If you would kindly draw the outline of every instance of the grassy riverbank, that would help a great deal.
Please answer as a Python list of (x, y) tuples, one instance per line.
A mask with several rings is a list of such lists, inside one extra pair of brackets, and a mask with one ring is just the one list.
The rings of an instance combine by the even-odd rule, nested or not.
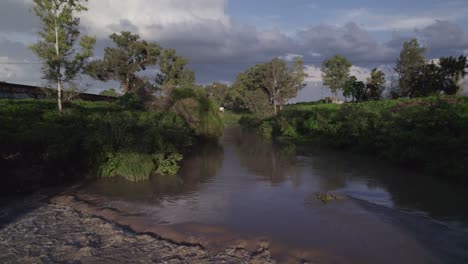
[(117, 103), (99, 102), (94, 103), (78, 101), (66, 105), (64, 113), (60, 114), (56, 109), (56, 103), (51, 100), (0, 100), (0, 166), (2, 170), (2, 191), (12, 192), (33, 189), (40, 185), (61, 183), (79, 178), (86, 174), (107, 177), (121, 176), (134, 181), (146, 179), (151, 173), (175, 174), (178, 169), (178, 162), (182, 157), (199, 138), (194, 131), (181, 116), (171, 112), (152, 112), (140, 110), (131, 110)]
[(244, 126), (255, 127), (264, 137), (280, 137), (287, 138), (297, 141), (308, 141), (326, 145), (341, 149), (352, 149), (360, 153), (366, 153), (390, 160), (407, 167), (416, 168), (443, 177), (459, 180), (466, 180), (466, 164), (468, 164), (468, 97), (436, 98), (429, 98), (408, 100), (408, 99), (378, 101), (355, 104), (336, 105), (330, 104), (304, 104), (292, 105), (278, 115), (267, 119), (257, 120), (250, 118), (245, 118), (240, 121)]

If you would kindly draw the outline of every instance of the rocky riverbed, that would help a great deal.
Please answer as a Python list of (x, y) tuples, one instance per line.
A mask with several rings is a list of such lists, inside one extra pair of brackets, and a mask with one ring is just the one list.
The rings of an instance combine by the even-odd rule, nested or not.
[[(155, 235), (139, 234), (101, 218), (81, 213), (69, 207), (45, 202), (36, 202), (34, 208), (22, 214), (9, 223), (4, 224), (0, 228), (0, 263), (97, 263), (101, 264), (108, 263), (273, 263), (268, 250), (260, 250), (252, 254), (243, 249), (237, 248), (231, 248), (215, 253), (210, 252), (201, 246), (186, 244), (180, 244), (159, 238)], [(5, 217), (5, 210), (1, 210)]]

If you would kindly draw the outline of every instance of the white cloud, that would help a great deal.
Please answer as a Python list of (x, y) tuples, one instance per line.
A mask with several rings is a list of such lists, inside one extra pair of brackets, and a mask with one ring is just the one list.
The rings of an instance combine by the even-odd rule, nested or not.
[(156, 39), (160, 37), (159, 34), (163, 33), (167, 27), (174, 25), (181, 25), (197, 27), (199, 24), (214, 23), (220, 23), (227, 26), (230, 22), (229, 17), (225, 15), (226, 0), (194, 0), (190, 1), (182, 0), (160, 0), (156, 1), (150, 0), (91, 0), (89, 3), (89, 11), (82, 15), (82, 21), (91, 33), (101, 37), (106, 37), (113, 32), (112, 25), (118, 24), (122, 21), (128, 21), (139, 29), (138, 30), (142, 37), (150, 39)]
[(321, 68), (313, 65), (305, 65), (305, 71), (308, 75), (308, 76), (305, 80), (305, 82), (309, 83), (314, 82), (322, 82), (322, 78), (321, 75), (322, 73)]
[(376, 60), (388, 58), (395, 54), (395, 50), (392, 49), (379, 42), (366, 31), (355, 23), (350, 22), (342, 26), (335, 26), (324, 24), (309, 27), (297, 33), (300, 40), (300, 46), (302, 53), (312, 55), (313, 58), (319, 55), (327, 57), (339, 54), (344, 56), (352, 60)]
[(359, 81), (364, 81), (364, 83), (369, 76), (371, 71), (372, 70), (364, 67), (354, 66), (354, 64), (351, 68), (350, 73), (351, 75), (356, 77)]

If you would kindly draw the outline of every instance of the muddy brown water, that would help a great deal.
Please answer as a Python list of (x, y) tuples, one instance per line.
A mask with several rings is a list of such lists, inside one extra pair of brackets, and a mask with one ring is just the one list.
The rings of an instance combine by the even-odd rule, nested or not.
[[(238, 128), (229, 128), (219, 143), (205, 146), (186, 159), (177, 177), (154, 177), (149, 182), (132, 183), (122, 180), (101, 180), (93, 182), (78, 191), (76, 195), (97, 207), (111, 211), (115, 221), (121, 220), (138, 231), (158, 233), (181, 240), (215, 246), (247, 245), (249, 240), (264, 243), (278, 260), (293, 256), (297, 259), (311, 259), (327, 263), (468, 263), (468, 194), (463, 187), (444, 182), (434, 178), (406, 171), (369, 157), (360, 157), (356, 154), (343, 153), (286, 144), (276, 144)], [(331, 193), (346, 199), (324, 203), (316, 198), (316, 193)]]

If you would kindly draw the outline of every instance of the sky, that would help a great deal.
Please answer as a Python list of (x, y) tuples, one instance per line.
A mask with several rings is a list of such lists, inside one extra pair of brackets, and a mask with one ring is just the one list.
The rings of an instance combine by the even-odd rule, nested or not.
[[(277, 56), (289, 60), (296, 56), (302, 56), (306, 63), (306, 69), (309, 76), (306, 80), (307, 84), (296, 100), (301, 101), (315, 100), (330, 94), (321, 85), (320, 65), (323, 60), (335, 54), (341, 54), (353, 62), (352, 74), (364, 81), (372, 68), (378, 67), (389, 75), (404, 41), (416, 38), (428, 49), (426, 56), (430, 59), (446, 56), (468, 55), (468, 1), (454, 0), (394, 0), (390, 1), (350, 0), (174, 0), (89, 0), (89, 11), (81, 16), (82, 33), (97, 37), (95, 57), (102, 58), (104, 48), (112, 44), (107, 37), (112, 33), (125, 30), (137, 33), (146, 40), (155, 41), (168, 48), (176, 48), (179, 54), (189, 59), (191, 69), (195, 70), (198, 84), (206, 84), (216, 81), (232, 83), (238, 74), (256, 63), (266, 62)], [(37, 40), (40, 23), (31, 10), (33, 0), (0, 0), (0, 81), (37, 85), (42, 85), (39, 61), (27, 47)], [(76, 81), (91, 92), (98, 92), (103, 89), (116, 86), (116, 83), (100, 83), (83, 78)]]

